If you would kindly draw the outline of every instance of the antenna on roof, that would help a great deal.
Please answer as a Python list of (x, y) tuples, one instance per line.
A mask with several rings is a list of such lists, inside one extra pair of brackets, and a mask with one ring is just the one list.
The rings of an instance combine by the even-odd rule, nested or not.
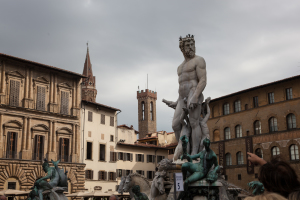
[(86, 44), (87, 46), (87, 50), (89, 50), (88, 45), (88, 40)]

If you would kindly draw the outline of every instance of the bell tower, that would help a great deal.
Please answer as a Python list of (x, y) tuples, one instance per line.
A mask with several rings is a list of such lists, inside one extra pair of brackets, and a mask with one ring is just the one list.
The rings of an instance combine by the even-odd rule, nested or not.
[(95, 81), (95, 76), (93, 76), (92, 67), (89, 54), (89, 49), (87, 46), (87, 52), (85, 62), (84, 64), (83, 75), (88, 77), (84, 79), (82, 83), (82, 100), (90, 101), (91, 102), (95, 102), (97, 93)]
[(157, 92), (156, 92), (146, 89), (145, 91), (141, 90), (142, 91), (137, 91), (138, 107), (138, 119), (140, 139), (145, 137), (147, 133), (153, 133), (157, 131), (156, 126), (156, 108)]

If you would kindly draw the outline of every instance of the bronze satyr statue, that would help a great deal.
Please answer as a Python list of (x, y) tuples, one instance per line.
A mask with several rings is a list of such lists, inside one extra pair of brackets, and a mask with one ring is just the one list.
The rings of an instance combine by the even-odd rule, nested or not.
[[(217, 157), (213, 150), (210, 149), (210, 140), (207, 138), (203, 140), (203, 144), (205, 148), (204, 150), (195, 155), (190, 156), (192, 155), (187, 154), (185, 149), (185, 145), (188, 141), (188, 139), (185, 135), (180, 138), (182, 141), (183, 152), (183, 157), (182, 155), (181, 159), (187, 159), (189, 162), (184, 163), (182, 166), (182, 170), (184, 182), (184, 191), (179, 194), (178, 200), (183, 198), (188, 190), (188, 186), (189, 184), (203, 179), (206, 178), (206, 181), (210, 183), (214, 183), (218, 178), (218, 176), (217, 172), (219, 168)], [(192, 163), (192, 160), (198, 160), (196, 159), (200, 158), (200, 162), (198, 163)], [(188, 171), (191, 174), (188, 178), (187, 176)]]
[(207, 81), (206, 74), (206, 65), (205, 61), (202, 57), (195, 55), (195, 41), (193, 35), (188, 34), (185, 38), (180, 37), (179, 42), (179, 46), (184, 56), (184, 60), (177, 69), (179, 88), (178, 92), (179, 96), (176, 102), (164, 100), (162, 101), (170, 107), (175, 109), (172, 125), (177, 141), (179, 141), (180, 135), (182, 131), (183, 125), (182, 127), (181, 117), (184, 111), (183, 108), (186, 108), (189, 116), (189, 120), (192, 131), (191, 138), (191, 155), (196, 155), (199, 151), (202, 132), (199, 122), (201, 113), (202, 106), (201, 105), (204, 99), (203, 95), (202, 93), (206, 86)]
[[(47, 159), (45, 159), (43, 164), (42, 165), (44, 172), (48, 174), (46, 176), (39, 179), (35, 182), (33, 187), (31, 189), (33, 190), (29, 193), (29, 197), (28, 200), (33, 200), (37, 198), (38, 196), (39, 200), (43, 200), (43, 192), (47, 190), (51, 190), (50, 198), (48, 199), (54, 200), (63, 199), (56, 192), (64, 193), (62, 192), (68, 190), (67, 176), (67, 172), (64, 172), (64, 170), (58, 168), (58, 164), (60, 160), (59, 160), (55, 162), (52, 160), (50, 161), (53, 163), (54, 167), (50, 167)], [(45, 180), (50, 179), (49, 183)], [(67, 199), (64, 195), (65, 199)]]
[(139, 185), (135, 185), (134, 187), (133, 185), (132, 191), (134, 194), (134, 199), (137, 200), (149, 200), (146, 194), (140, 192), (140, 187)]

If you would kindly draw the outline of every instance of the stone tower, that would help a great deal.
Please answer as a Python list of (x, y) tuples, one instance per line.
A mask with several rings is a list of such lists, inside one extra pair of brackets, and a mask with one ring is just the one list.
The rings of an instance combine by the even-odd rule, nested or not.
[(95, 102), (97, 93), (95, 81), (95, 76), (93, 76), (92, 67), (89, 54), (89, 49), (87, 46), (87, 52), (85, 62), (84, 64), (83, 75), (88, 77), (89, 78), (85, 78), (82, 83), (82, 100), (90, 101), (91, 102)]
[(137, 91), (138, 107), (138, 111), (139, 131), (139, 138), (142, 138), (146, 136), (146, 134), (156, 132), (156, 107), (157, 93), (153, 91), (146, 89), (146, 91), (140, 90), (142, 91)]

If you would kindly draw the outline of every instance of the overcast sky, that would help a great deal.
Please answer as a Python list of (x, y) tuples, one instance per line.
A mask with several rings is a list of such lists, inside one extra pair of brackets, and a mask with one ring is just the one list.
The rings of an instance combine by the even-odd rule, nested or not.
[(149, 79), (149, 89), (157, 91), (157, 130), (172, 131), (171, 124), (174, 110), (168, 107), (160, 101), (164, 98), (171, 100), (177, 100), (178, 94), (177, 66), (184, 60), (178, 45), (178, 38), (189, 33), (195, 35), (196, 45), (196, 54), (202, 56), (206, 61), (208, 82), (204, 92), (205, 97), (210, 96), (214, 98), (251, 87), (300, 74), (300, 1), (265, 0), (233, 1), (221, 1), (211, 0), (207, 1), (167, 0), (163, 1), (119, 0), (94, 1), (90, 0), (72, 0), (66, 1), (57, 0), (45, 1), (15, 0), (13, 1), (0, 1), (0, 52), (76, 72), (82, 74), (86, 53), (86, 43), (89, 42), (90, 55), (98, 91), (97, 102), (121, 109), (119, 116), (119, 124), (133, 125), (138, 131), (138, 121), (136, 92), (138, 88), (145, 89), (148, 75)]

